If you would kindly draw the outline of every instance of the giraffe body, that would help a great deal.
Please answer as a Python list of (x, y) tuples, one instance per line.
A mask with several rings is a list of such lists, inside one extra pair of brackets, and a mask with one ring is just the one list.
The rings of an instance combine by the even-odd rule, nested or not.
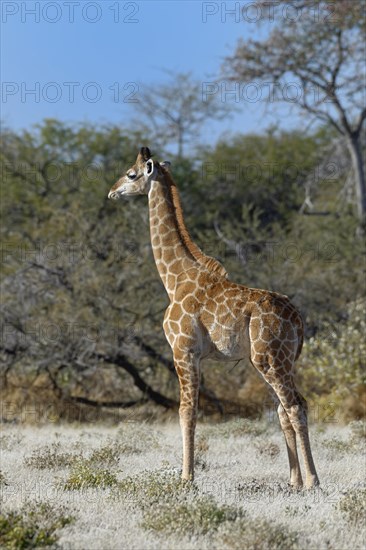
[(253, 289), (230, 281), (224, 267), (215, 259), (205, 255), (191, 239), (185, 225), (177, 188), (167, 168), (162, 164), (152, 162), (149, 148), (142, 148), (133, 167), (111, 189), (108, 197), (116, 199), (124, 195), (148, 194), (149, 204), (151, 241), (156, 265), (170, 300), (163, 322), (164, 332), (173, 352), (174, 362), (180, 385), (180, 408), (179, 412), (183, 441), (183, 479), (193, 479), (194, 467), (194, 434), (196, 426), (201, 360), (207, 358), (230, 361), (248, 358), (273, 389), (279, 400), (278, 414), (285, 437), (290, 466), (290, 484), (297, 488), (302, 486), (302, 479), (297, 452), (296, 435), (299, 437), (306, 471), (306, 486), (311, 487), (319, 483), (311, 453), (307, 424), (306, 402), (296, 389), (294, 381), (294, 363), (300, 354), (303, 340), (303, 323), (299, 313), (286, 296), (277, 293), (259, 289)]

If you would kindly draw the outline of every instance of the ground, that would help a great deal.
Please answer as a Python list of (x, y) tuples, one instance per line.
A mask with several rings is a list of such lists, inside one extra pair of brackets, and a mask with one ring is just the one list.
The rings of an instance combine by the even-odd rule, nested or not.
[(197, 440), (196, 477), (193, 485), (180, 483), (181, 441), (178, 423), (156, 424), (137, 422), (123, 422), (117, 427), (94, 425), (60, 425), (50, 424), (40, 427), (6, 424), (1, 428), (1, 501), (0, 548), (36, 547), (52, 543), (63, 549), (194, 549), (198, 548), (277, 549), (362, 549), (366, 543), (363, 511), (365, 500), (365, 484), (364, 423), (355, 422), (348, 426), (316, 424), (311, 429), (313, 452), (321, 483), (321, 489), (293, 493), (288, 486), (288, 466), (284, 440), (276, 421), (250, 421), (241, 419), (217, 424), (199, 423)]

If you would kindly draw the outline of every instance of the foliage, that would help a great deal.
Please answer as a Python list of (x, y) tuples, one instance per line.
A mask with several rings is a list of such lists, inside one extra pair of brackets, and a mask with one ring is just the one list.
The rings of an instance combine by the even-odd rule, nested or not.
[[(40, 451), (56, 442), (61, 443), (60, 454), (80, 450), (88, 458), (94, 450), (107, 448), (118, 429), (99, 424), (79, 425), (24, 426), (14, 423), (3, 426), (3, 433), (14, 443), (21, 434), (23, 443), (2, 449), (3, 465), (17, 464), (17, 468), (3, 467), (7, 485), (0, 487), (3, 496), (1, 515), (7, 519), (8, 534), (14, 526), (31, 525), (30, 538), (34, 541), (38, 533), (62, 517), (77, 516), (76, 523), (54, 532), (50, 536), (60, 537), (51, 548), (113, 548), (199, 548), (272, 550), (286, 548), (310, 550), (326, 547), (363, 549), (365, 529), (362, 520), (362, 503), (364, 457), (363, 441), (355, 442), (354, 451), (345, 453), (332, 452), (323, 445), (324, 440), (350, 441), (363, 427), (361, 423), (315, 430), (313, 435), (314, 457), (321, 474), (321, 488), (314, 491), (294, 491), (288, 484), (288, 465), (282, 431), (277, 428), (269, 440), (281, 448), (280, 458), (274, 463), (266, 454), (259, 456), (256, 441), (263, 444), (267, 437), (245, 434), (230, 445), (227, 438), (207, 438), (204, 450), (209, 445), (210, 472), (197, 472), (196, 482), (182, 482), (179, 471), (181, 446), (179, 425), (176, 421), (170, 425), (140, 423), (147, 433), (159, 427), (165, 434), (167, 445), (162, 456), (161, 449), (151, 448), (140, 432), (143, 447), (141, 455), (122, 455), (123, 474), (118, 473), (117, 483), (105, 489), (94, 487), (64, 492), (58, 481), (62, 471), (30, 469), (24, 462), (31, 449)], [(39, 510), (40, 501), (47, 505), (47, 512), (38, 522), (29, 519), (30, 509)], [(140, 528), (143, 521), (154, 521), (155, 510), (160, 530)], [(346, 507), (350, 512), (341, 510), (339, 504), (348, 494), (353, 497)], [(93, 464), (92, 469), (106, 468), (114, 473), (118, 472), (115, 464), (105, 466)], [(13, 548), (21, 548), (20, 539), (12, 532)], [(206, 534), (201, 534), (199, 514), (204, 516)], [(180, 509), (184, 515), (184, 522), (172, 517), (174, 511), (179, 515)], [(234, 510), (226, 521), (220, 522), (227, 510)], [(14, 525), (13, 517), (25, 520)], [(7, 547), (1, 537), (0, 548)], [(193, 524), (194, 534), (187, 530)], [(24, 529), (19, 537), (27, 534)]]
[(20, 511), (2, 512), (0, 516), (0, 546), (8, 550), (48, 547), (55, 544), (58, 538), (58, 530), (64, 527), (72, 522), (74, 518), (69, 515), (64, 515), (63, 511), (56, 509), (48, 504), (25, 505)]
[(82, 490), (90, 488), (100, 488), (104, 489), (108, 487), (111, 487), (117, 484), (117, 479), (116, 474), (108, 470), (95, 467), (89, 460), (79, 460), (74, 465), (66, 481), (62, 485), (64, 490)]
[[(203, 217), (215, 213), (218, 221), (228, 220), (240, 222), (242, 231), (247, 231), (249, 240), (257, 237), (255, 230), (280, 222), (286, 226), (292, 214), (300, 208), (303, 197), (303, 183), (315, 166), (319, 150), (324, 146), (324, 137), (321, 133), (305, 137), (301, 131), (279, 132), (272, 128), (264, 135), (247, 134), (234, 136), (230, 139), (220, 140), (213, 151), (207, 155), (202, 165), (201, 184), (200, 188), (202, 197), (207, 196), (219, 207), (217, 214), (213, 208), (203, 212)], [(254, 223), (258, 215), (257, 227), (252, 227), (252, 233), (248, 225), (250, 221)]]
[(366, 302), (363, 298), (357, 301), (350, 303), (346, 309), (346, 317), (342, 322), (337, 324), (333, 323), (329, 325), (315, 336), (310, 338), (305, 344), (301, 359), (302, 367), (299, 371), (301, 382), (307, 394), (312, 397), (319, 395), (331, 395), (337, 405), (350, 396), (357, 396), (358, 392), (365, 385), (366, 347), (364, 336), (366, 330), (365, 311)]
[[(362, 38), (366, 24), (365, 10), (359, 3), (339, 0), (335, 5), (323, 0), (319, 0), (311, 7), (302, 0), (280, 0), (275, 7), (282, 10), (282, 16), (277, 16), (270, 32), (264, 39), (259, 40), (251, 39), (239, 41), (234, 55), (226, 59), (222, 69), (228, 78), (246, 84), (255, 82), (273, 85), (266, 98), (267, 102), (283, 101), (300, 108), (306, 115), (331, 125), (339, 135), (344, 136), (352, 159), (353, 175), (358, 215), (361, 228), (365, 222), (366, 210), (366, 187), (361, 140), (362, 130), (366, 117), (366, 111), (364, 103), (365, 55), (365, 44)], [(258, 9), (268, 8), (268, 3), (257, 0)], [(294, 18), (288, 15), (289, 11), (298, 14)]]
[(250, 518), (231, 524), (226, 524), (224, 529), (220, 536), (221, 542), (225, 544), (225, 548), (229, 548), (235, 550), (240, 550), (243, 548), (250, 550), (295, 550), (299, 548), (298, 539), (298, 535), (292, 531), (285, 525), (275, 525), (269, 521), (258, 518), (254, 520)]
[(144, 516), (143, 527), (154, 531), (163, 532), (170, 534), (176, 533), (180, 535), (187, 535), (192, 536), (202, 534), (209, 532), (216, 531), (220, 525), (226, 522), (234, 522), (245, 515), (240, 509), (227, 506), (219, 506), (211, 497), (202, 497), (194, 500), (193, 502), (176, 504), (173, 508), (170, 503), (160, 503), (160, 505), (146, 512)]
[[(112, 412), (122, 406), (126, 409), (152, 401), (164, 409), (177, 407), (179, 396), (175, 371), (161, 325), (167, 297), (155, 269), (150, 245), (147, 207), (143, 197), (117, 204), (107, 200), (107, 190), (134, 160), (139, 145), (146, 142), (143, 135), (112, 126), (98, 127), (83, 125), (74, 127), (55, 120), (48, 121), (19, 135), (7, 129), (2, 136), (3, 199), (2, 256), (2, 336), (0, 347), (4, 359), (2, 395), (16, 417), (27, 402), (44, 403), (48, 420), (50, 404), (55, 404), (54, 418), (87, 419), (89, 409), (95, 407), (98, 419), (107, 406)], [(313, 395), (330, 391), (324, 372), (331, 376), (332, 387), (356, 383), (357, 349), (362, 332), (357, 324), (353, 332), (348, 306), (362, 295), (365, 246), (361, 239), (355, 239), (357, 220), (344, 196), (349, 165), (346, 152), (340, 169), (330, 177), (325, 166), (340, 158), (339, 147), (334, 149), (334, 134), (328, 127), (311, 132), (280, 132), (273, 127), (264, 135), (234, 136), (209, 149), (202, 147), (194, 158), (172, 158), (172, 172), (180, 188), (188, 229), (205, 252), (222, 260), (232, 279), (252, 287), (266, 288), (288, 294), (304, 315), (310, 345), (305, 344), (301, 373), (305, 389)], [(204, 369), (200, 406), (211, 415), (223, 408), (242, 408), (256, 417), (263, 411), (264, 393), (256, 386), (260, 400), (242, 389), (251, 378), (244, 363), (229, 368), (216, 363)], [(316, 344), (328, 326), (342, 327), (348, 317), (349, 324), (333, 368), (327, 367), (333, 359), (332, 344)], [(312, 187), (311, 198), (320, 215), (302, 215), (300, 211), (308, 184)], [(326, 164), (319, 173), (319, 163)]]
[(218, 505), (212, 497), (204, 496), (197, 498), (198, 489), (196, 485), (182, 480), (176, 473), (156, 471), (158, 472), (146, 472), (134, 477), (128, 477), (119, 482), (113, 493), (114, 498), (123, 498), (143, 509), (143, 519), (142, 526), (146, 529), (169, 534), (187, 535), (192, 536), (216, 531), (220, 525), (226, 522), (233, 522), (245, 515), (239, 508)]
[[(198, 138), (206, 120), (220, 120), (229, 114), (229, 106), (217, 100), (214, 94), (208, 94), (205, 101), (202, 100), (202, 82), (193, 80), (191, 73), (177, 73), (172, 75), (169, 83), (145, 87), (139, 92), (139, 99), (135, 106), (139, 117), (133, 124), (141, 128), (146, 135), (150, 135), (160, 148), (175, 143), (177, 144), (177, 157), (182, 159), (185, 146)], [(141, 123), (141, 113), (143, 117)]]
[(113, 497), (118, 499), (122, 497), (144, 509), (149, 509), (158, 503), (166, 500), (170, 502), (178, 500), (182, 496), (184, 497), (190, 494), (194, 495), (197, 491), (197, 487), (193, 484), (182, 481), (181, 477), (176, 474), (171, 472), (159, 471), (156, 472), (146, 471), (136, 476), (130, 476), (119, 482), (113, 492)]
[(80, 454), (78, 455), (68, 452), (61, 452), (61, 443), (55, 443), (50, 446), (47, 446), (43, 448), (39, 448), (32, 452), (31, 456), (24, 459), (25, 464), (30, 467), (41, 470), (46, 469), (54, 469), (68, 467), (73, 465), (77, 459), (80, 459)]

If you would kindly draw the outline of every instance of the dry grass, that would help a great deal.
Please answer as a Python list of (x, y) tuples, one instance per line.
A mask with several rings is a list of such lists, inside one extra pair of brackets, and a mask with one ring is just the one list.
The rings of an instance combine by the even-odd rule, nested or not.
[[(1, 479), (2, 516), (0, 545), (5, 548), (32, 547), (30, 541), (37, 541), (38, 546), (56, 544), (58, 548), (89, 549), (168, 549), (179, 548), (272, 550), (309, 549), (360, 549), (365, 547), (365, 531), (362, 519), (365, 505), (364, 466), (364, 424), (357, 422), (344, 427), (318, 425), (312, 432), (313, 450), (322, 485), (320, 490), (296, 493), (289, 489), (287, 455), (283, 438), (276, 422), (269, 426), (262, 422), (235, 420), (216, 425), (200, 424), (198, 428), (196, 479), (192, 485), (180, 481), (181, 443), (178, 423), (159, 425), (128, 422), (117, 427), (101, 425), (73, 426), (50, 425), (37, 428), (17, 425), (4, 425), (1, 434)], [(13, 524), (19, 526), (18, 530), (10, 529)]]

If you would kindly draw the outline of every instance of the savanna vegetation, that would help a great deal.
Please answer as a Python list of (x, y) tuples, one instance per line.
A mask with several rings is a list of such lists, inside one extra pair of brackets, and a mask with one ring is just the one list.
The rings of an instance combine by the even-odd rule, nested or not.
[[(86, 419), (90, 414), (117, 417), (123, 408), (151, 414), (177, 408), (178, 386), (171, 356), (160, 325), (168, 300), (154, 266), (149, 239), (147, 200), (142, 197), (116, 204), (107, 200), (107, 192), (122, 172), (132, 165), (140, 145), (148, 145), (159, 160), (169, 155), (173, 175), (181, 192), (187, 226), (203, 251), (222, 260), (232, 278), (249, 286), (274, 290), (287, 294), (300, 309), (306, 322), (306, 339), (298, 370), (299, 384), (310, 399), (315, 419), (359, 419), (365, 412), (364, 374), (365, 370), (365, 241), (366, 186), (364, 166), (366, 109), (364, 102), (364, 49), (365, 12), (360, 4), (342, 0), (330, 4), (323, 0), (315, 0), (310, 11), (303, 0), (281, 0), (275, 4), (283, 16), (273, 18), (270, 31), (259, 40), (243, 39), (223, 64), (220, 78), (242, 84), (273, 82), (273, 93), (264, 98), (274, 110), (278, 102), (287, 103), (304, 116), (301, 127), (288, 131), (271, 126), (262, 134), (241, 133), (224, 137), (209, 147), (202, 138), (207, 123), (232, 115), (232, 106), (212, 94), (202, 96), (202, 82), (193, 80), (192, 74), (170, 74), (170, 81), (141, 89), (135, 119), (118, 125), (69, 124), (52, 118), (22, 132), (4, 129), (1, 140), (2, 192), (2, 307), (1, 344), (2, 416), (5, 420), (51, 418)], [(201, 411), (205, 414), (260, 416), (271, 406), (261, 380), (243, 362), (228, 368), (218, 364), (206, 365), (201, 385)], [(257, 0), (257, 9), (264, 13), (269, 4)], [(294, 96), (285, 92), (289, 84), (298, 91)]]
[[(272, 83), (274, 92), (267, 97), (270, 109), (287, 102), (304, 116), (300, 125), (268, 126), (266, 131), (247, 134), (243, 113), (211, 94), (203, 102), (202, 81), (195, 81), (191, 73), (170, 74), (170, 81), (141, 89), (134, 118), (111, 124), (71, 123), (49, 118), (20, 132), (4, 127), (1, 136), (1, 223), (0, 444), (0, 548), (179, 548), (271, 550), (365, 548), (364, 510), (365, 506), (364, 459), (366, 398), (365, 237), (366, 190), (364, 165), (366, 108), (364, 102), (365, 12), (359, 2), (315, 0), (310, 4), (304, 0), (278, 0), (274, 6), (289, 17), (274, 17), (270, 32), (261, 40), (242, 40), (225, 60), (219, 78), (242, 85)], [(234, 281), (287, 294), (303, 315), (306, 328), (304, 346), (297, 364), (297, 382), (308, 403), (312, 447), (322, 487), (300, 492), (289, 489), (286, 450), (269, 390), (250, 364), (203, 363), (195, 457), (196, 481), (187, 484), (180, 480), (181, 436), (177, 419), (179, 389), (171, 354), (161, 326), (168, 300), (152, 259), (146, 196), (115, 202), (106, 199), (109, 189), (132, 164), (141, 145), (150, 147), (156, 160), (170, 160), (173, 176), (180, 190), (187, 228), (204, 252), (221, 260)], [(242, 132), (223, 136), (210, 146), (205, 139), (209, 123), (234, 114), (243, 120)], [(266, 10), (272, 3), (256, 0), (256, 9)], [(291, 84), (300, 92), (295, 98), (285, 92)], [(295, 11), (304, 9), (306, 17), (291, 17)]]
[(83, 549), (158, 548), (280, 550), (294, 550), (320, 548), (342, 548), (363, 549), (365, 545), (364, 512), (365, 506), (365, 491), (363, 478), (365, 422), (356, 421), (346, 427), (317, 425), (312, 427), (312, 442), (321, 481), (321, 490), (293, 492), (287, 484), (287, 459), (282, 434), (277, 422), (235, 419), (218, 425), (199, 423), (196, 459), (196, 480), (192, 483), (182, 482), (176, 464), (182, 446), (178, 424), (152, 424), (139, 421), (122, 422), (120, 426), (92, 425), (23, 426), (6, 424), (1, 433), (2, 459), (0, 529), (0, 547), (8, 549), (52, 547)]
[[(122, 171), (129, 167), (146, 136), (116, 127), (71, 126), (56, 120), (48, 120), (33, 129), (19, 134), (7, 129), (2, 136), (3, 212), (2, 241), (2, 379), (3, 417), (9, 420), (23, 416), (81, 419), (90, 414), (118, 417), (115, 411), (150, 403), (149, 415), (177, 407), (178, 387), (169, 349), (160, 324), (168, 300), (155, 268), (150, 247), (146, 199), (127, 200), (116, 205), (107, 200), (107, 192)], [(359, 418), (364, 414), (362, 387), (365, 364), (364, 275), (365, 250), (359, 229), (349, 153), (335, 133), (326, 126), (312, 132), (269, 130), (263, 135), (237, 135), (185, 157), (169, 155), (175, 180), (179, 184), (187, 223), (193, 237), (205, 252), (218, 258), (226, 265), (232, 279), (251, 286), (271, 289), (288, 294), (301, 311), (306, 322), (306, 340), (298, 370), (300, 384), (317, 409), (318, 418)], [(259, 416), (272, 404), (259, 377), (244, 363), (229, 367), (210, 362), (205, 366), (201, 392), (201, 410), (208, 415), (213, 413)], [(164, 159), (168, 152), (157, 148), (154, 157)], [(304, 201), (311, 197), (312, 209), (304, 208)]]

